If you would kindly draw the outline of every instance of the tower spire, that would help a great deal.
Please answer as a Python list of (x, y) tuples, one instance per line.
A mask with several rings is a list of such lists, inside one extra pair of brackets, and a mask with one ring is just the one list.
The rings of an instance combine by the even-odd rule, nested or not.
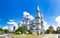
[(41, 18), (39, 17), (41, 17), (40, 12), (39, 6), (37, 6), (37, 17)]
[(39, 7), (40, 6), (37, 6), (37, 10), (40, 10)]

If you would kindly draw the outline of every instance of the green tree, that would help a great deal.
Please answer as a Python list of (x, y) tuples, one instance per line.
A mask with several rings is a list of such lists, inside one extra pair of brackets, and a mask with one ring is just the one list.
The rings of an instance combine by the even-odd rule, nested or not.
[(46, 33), (53, 33), (53, 26), (51, 24), (48, 29), (47, 28)]
[(0, 28), (0, 34), (4, 34), (4, 32), (2, 28)]
[(25, 33), (27, 29), (26, 28), (22, 26), (23, 27), (19, 27), (15, 32), (16, 33), (20, 33), (18, 32)]
[(3, 31), (2, 27), (1, 29), (0, 27), (0, 31)]
[(56, 31), (54, 30), (53, 29), (53, 33), (56, 34)]
[(5, 32), (3, 33), (7, 33), (10, 32), (6, 29), (2, 30)]
[(60, 30), (55, 31), (58, 33), (56, 34), (60, 34)]
[(49, 34), (49, 31), (51, 30), (47, 29), (45, 33), (48, 34)]

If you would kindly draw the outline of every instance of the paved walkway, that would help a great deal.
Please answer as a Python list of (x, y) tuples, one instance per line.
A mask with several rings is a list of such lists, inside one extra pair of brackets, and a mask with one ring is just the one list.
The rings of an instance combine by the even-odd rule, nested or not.
[[(13, 37), (16, 38), (57, 38), (57, 34), (47, 34), (43, 35), (42, 36), (40, 35), (36, 36), (38, 35), (34, 36), (32, 36), (28, 37), (30, 36), (25, 37), (25, 36)], [(3, 34), (5, 35), (0, 35), (0, 38), (8, 38), (12, 38), (8, 36), (10, 35), (6, 34)]]
[(2, 34), (4, 35), (0, 35), (0, 38), (12, 38), (10, 36), (12, 35), (6, 34)]
[(57, 38), (57, 34), (46, 34), (41, 38)]
[(26, 36), (26, 37), (23, 35), (15, 38), (57, 38), (57, 34), (47, 34), (43, 35), (39, 35), (31, 36)]

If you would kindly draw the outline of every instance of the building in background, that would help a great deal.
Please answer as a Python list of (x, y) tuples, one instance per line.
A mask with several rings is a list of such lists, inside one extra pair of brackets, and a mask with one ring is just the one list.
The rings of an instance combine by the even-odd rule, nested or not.
[(50, 34), (53, 33), (53, 26), (51, 25), (50, 24), (49, 31)]
[[(23, 24), (20, 25), (27, 27), (26, 28), (28, 29), (26, 30), (30, 30), (32, 33), (33, 34), (39, 34), (44, 33), (44, 29), (43, 22), (43, 16), (41, 16), (39, 7), (38, 5), (36, 12), (36, 18), (34, 20), (30, 20), (29, 15), (27, 15), (24, 17)], [(20, 24), (20, 22), (18, 25), (19, 28)]]
[(57, 27), (57, 30), (60, 30), (60, 27)]

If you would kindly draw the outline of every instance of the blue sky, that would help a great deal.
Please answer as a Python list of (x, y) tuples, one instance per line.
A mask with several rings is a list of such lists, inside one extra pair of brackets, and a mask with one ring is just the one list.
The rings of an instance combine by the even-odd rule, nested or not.
[(51, 24), (56, 24), (55, 19), (55, 17), (60, 16), (60, 0), (0, 0), (0, 27), (2, 27), (9, 24), (6, 23), (10, 20), (8, 19), (11, 19), (18, 23), (18, 22), (22, 21), (23, 17), (23, 12), (26, 11), (30, 13), (32, 15), (34, 16), (32, 17), (36, 17), (36, 10), (38, 5), (39, 5), (41, 14), (45, 15), (44, 16), (44, 19), (47, 23), (53, 25)]

